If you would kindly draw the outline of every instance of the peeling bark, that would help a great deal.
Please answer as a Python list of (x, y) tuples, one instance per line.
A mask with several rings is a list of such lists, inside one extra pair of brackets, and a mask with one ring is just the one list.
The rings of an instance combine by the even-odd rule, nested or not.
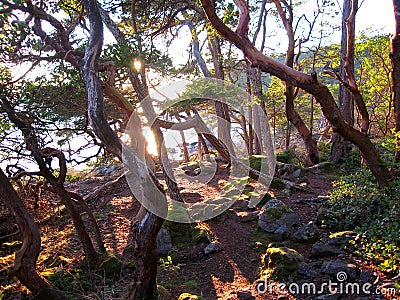
[[(242, 50), (245, 56), (253, 65), (258, 67), (263, 71), (271, 74), (290, 84), (298, 87), (313, 95), (315, 99), (320, 105), (324, 114), (332, 125), (333, 130), (339, 133), (344, 137), (355, 144), (360, 150), (368, 166), (371, 170), (380, 186), (386, 185), (390, 177), (388, 169), (384, 166), (376, 149), (369, 138), (357, 130), (348, 125), (343, 119), (339, 109), (333, 97), (328, 88), (319, 81), (316, 74), (309, 75), (295, 70), (264, 55), (254, 47), (245, 34), (239, 35), (226, 26), (216, 14), (211, 0), (201, 0), (202, 5), (208, 18), (216, 30), (225, 38)], [(240, 19), (246, 19), (250, 12), (244, 0), (235, 0), (235, 3), (240, 2)], [(243, 28), (236, 31), (238, 32), (244, 32)]]
[(390, 56), (392, 64), (392, 82), (393, 98), (395, 118), (395, 131), (397, 135), (396, 138), (396, 142), (395, 163), (400, 163), (400, 0), (393, 0), (396, 29), (394, 36), (392, 37), (391, 52)]

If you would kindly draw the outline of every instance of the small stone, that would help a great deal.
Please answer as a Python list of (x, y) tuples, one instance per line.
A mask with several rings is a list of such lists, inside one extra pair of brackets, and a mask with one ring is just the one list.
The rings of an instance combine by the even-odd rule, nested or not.
[(300, 263), (298, 269), (298, 273), (307, 277), (312, 278), (320, 277), (321, 275), (319, 272), (315, 271), (313, 267), (309, 264), (305, 263)]
[(281, 242), (289, 238), (291, 233), (291, 229), (290, 231), (285, 224), (283, 224), (277, 229), (276, 229), (272, 238), (273, 238), (273, 240)]
[(292, 175), (294, 176), (292, 177), (299, 178), (301, 176), (302, 170), (303, 169), (298, 168), (300, 169), (295, 170)]
[(258, 212), (256, 211), (245, 211), (247, 212), (242, 212), (236, 213), (237, 217), (238, 217), (238, 221), (241, 223), (247, 223), (256, 220), (258, 216)]
[(322, 243), (318, 242), (320, 243), (315, 243), (312, 247), (310, 257), (315, 258), (320, 258), (325, 257), (336, 256), (343, 253), (344, 252), (339, 249), (335, 248), (329, 245)]
[[(356, 280), (357, 276), (357, 268), (354, 264), (349, 264), (341, 260), (333, 260), (335, 261), (330, 261), (324, 262), (321, 268), (320, 272), (331, 276), (339, 280), (340, 281), (344, 281), (348, 279)], [(339, 277), (339, 274), (344, 275), (341, 277)], [(344, 271), (346, 275), (343, 274)]]
[(303, 225), (297, 229), (297, 231), (293, 234), (292, 238), (294, 241), (301, 242), (313, 242), (319, 239), (319, 231), (318, 227), (314, 224), (313, 223), (309, 223)]
[(366, 283), (370, 281), (372, 273), (370, 270), (362, 270), (360, 273), (360, 279), (361, 281)]
[(217, 241), (215, 241), (211, 243), (205, 248), (204, 247), (204, 252), (206, 255), (212, 253), (221, 251), (223, 248), (221, 243)]
[(298, 265), (304, 261), (304, 257), (299, 253), (296, 250), (285, 247), (275, 247), (273, 248), (268, 248), (265, 255), (262, 260), (263, 264), (260, 274), (262, 278), (263, 277), (275, 279), (285, 279), (292, 278), (297, 275)]
[(341, 248), (347, 245), (351, 239), (357, 236), (357, 233), (356, 233), (352, 231), (341, 231), (343, 232), (339, 232), (332, 234), (327, 242), (328, 245), (333, 246), (339, 247)]

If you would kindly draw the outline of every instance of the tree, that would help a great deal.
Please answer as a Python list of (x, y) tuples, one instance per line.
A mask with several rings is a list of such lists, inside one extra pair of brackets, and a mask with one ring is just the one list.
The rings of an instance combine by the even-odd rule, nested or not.
[[(319, 157), (316, 140), (313, 138), (312, 133), (307, 126), (299, 114), (295, 109), (294, 105), (294, 101), (298, 92), (296, 91), (294, 86), (287, 82), (286, 83), (286, 89), (285, 93), (286, 101), (286, 114), (287, 118), (296, 128), (303, 140), (305, 147), (305, 165), (310, 166), (319, 163)], [(273, 0), (281, 20), (287, 33), (288, 39), (288, 48), (286, 54), (286, 65), (291, 68), (294, 68), (295, 60), (295, 49), (296, 45), (295, 30), (293, 27), (294, 16), (293, 11), (293, 6), (292, 2), (289, 3), (284, 0)], [(315, 21), (310, 23), (310, 33), (315, 22)], [(302, 43), (306, 42), (306, 38), (300, 41), (299, 49)]]
[(303, 89), (314, 96), (315, 100), (320, 104), (323, 112), (326, 117), (332, 125), (333, 130), (337, 132), (347, 139), (355, 144), (360, 150), (368, 166), (371, 170), (380, 186), (386, 185), (390, 177), (389, 171), (382, 163), (379, 155), (375, 147), (371, 141), (366, 135), (355, 129), (345, 122), (335, 101), (328, 88), (319, 81), (316, 73), (309, 75), (292, 69), (268, 57), (257, 50), (248, 38), (248, 26), (250, 18), (249, 9), (246, 3), (241, 0), (236, 0), (235, 2), (240, 11), (240, 15), (237, 28), (235, 32), (225, 25), (221, 19), (216, 14), (213, 2), (209, 0), (200, 1), (209, 20), (215, 29), (226, 39), (242, 50), (246, 58), (254, 65), (258, 66), (261, 70), (277, 77), (293, 85)]
[(393, 71), (392, 72), (392, 82), (393, 98), (395, 117), (395, 123), (396, 145), (395, 162), (400, 164), (400, 1), (396, 0), (393, 0), (396, 29), (395, 33), (392, 38), (391, 52), (390, 56), (392, 64)]
[(67, 296), (48, 281), (36, 270), (36, 264), (39, 254), (41, 245), (39, 229), (33, 219), (28, 213), (22, 200), (21, 200), (2, 170), (0, 170), (0, 198), (13, 214), (22, 234), (23, 240), (22, 247), (16, 252), (12, 274), (18, 278), (32, 293), (36, 298), (45, 300), (50, 299), (58, 299), (60, 300), (67, 299)]

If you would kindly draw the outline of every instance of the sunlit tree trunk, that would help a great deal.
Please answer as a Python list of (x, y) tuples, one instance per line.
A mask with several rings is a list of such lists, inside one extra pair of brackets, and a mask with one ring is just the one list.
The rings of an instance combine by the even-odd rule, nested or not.
[(393, 0), (396, 30), (392, 38), (391, 50), (391, 54), (390, 56), (392, 64), (392, 84), (393, 96), (395, 119), (396, 145), (395, 160), (396, 163), (400, 163), (400, 0)]

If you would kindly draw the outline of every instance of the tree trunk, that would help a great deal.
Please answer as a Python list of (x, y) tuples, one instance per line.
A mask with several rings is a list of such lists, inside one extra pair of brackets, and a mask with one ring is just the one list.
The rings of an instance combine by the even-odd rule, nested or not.
[[(341, 47), (340, 56), (340, 63), (339, 76), (342, 78), (346, 78), (345, 65), (347, 60), (349, 64), (349, 68), (354, 72), (354, 47), (352, 52), (348, 53), (347, 43), (348, 45), (348, 36), (346, 24), (351, 12), (351, 0), (344, 0), (343, 4), (342, 27)], [(354, 126), (354, 102), (352, 93), (340, 83), (339, 87), (338, 102), (343, 118), (350, 126)], [(329, 161), (333, 163), (337, 163), (348, 154), (351, 147), (343, 138), (340, 134), (334, 132), (332, 139), (332, 144)], [(350, 25), (355, 27), (355, 22)]]
[(21, 231), (23, 242), (21, 249), (15, 253), (15, 259), (12, 274), (17, 277), (19, 281), (31, 291), (35, 299), (47, 300), (50, 299), (67, 299), (67, 296), (61, 291), (36, 271), (36, 264), (40, 251), (41, 244), (39, 230), (35, 222), (26, 209), (22, 200), (21, 200), (2, 170), (0, 170), (0, 198), (12, 213)]
[(396, 30), (394, 35), (392, 38), (391, 48), (391, 52), (390, 56), (392, 64), (392, 82), (393, 98), (395, 118), (396, 145), (395, 159), (395, 163), (400, 164), (400, 0), (393, 0), (394, 11), (395, 17)]
[(247, 36), (250, 14), (248, 6), (244, 0), (234, 0), (240, 11), (238, 26), (236, 32), (233, 31), (223, 23), (216, 14), (213, 3), (209, 0), (201, 0), (203, 8), (214, 28), (225, 38), (242, 50), (246, 58), (250, 60), (254, 66), (259, 67), (261, 71), (271, 74), (290, 84), (298, 87), (313, 95), (315, 99), (321, 106), (323, 113), (332, 125), (333, 130), (339, 133), (345, 138), (354, 143), (360, 150), (368, 166), (372, 172), (379, 185), (383, 186), (387, 184), (390, 178), (390, 174), (387, 168), (383, 164), (375, 147), (371, 141), (367, 136), (353, 128), (344, 121), (335, 100), (327, 87), (318, 80), (316, 74), (309, 75), (293, 69), (266, 56), (255, 48), (249, 40)]
[[(73, 222), (79, 238), (81, 242), (88, 262), (90, 266), (95, 266), (97, 262), (97, 253), (87, 232), (83, 221), (79, 212), (75, 206), (73, 201), (64, 187), (64, 183), (67, 171), (65, 157), (63, 153), (57, 149), (49, 148), (39, 149), (39, 140), (32, 126), (17, 116), (8, 99), (2, 99), (2, 107), (6, 112), (9, 119), (21, 131), (25, 141), (27, 150), (31, 151), (32, 155), (39, 166), (40, 173), (52, 186), (60, 198), (61, 201), (65, 206)], [(56, 178), (46, 164), (46, 159), (50, 159), (54, 157), (57, 158), (59, 162), (59, 176)]]
[[(156, 288), (157, 266), (157, 247), (156, 238), (164, 219), (151, 213), (146, 211), (143, 205), (132, 227), (132, 238), (133, 254), (136, 264), (136, 268), (132, 280), (133, 284), (129, 299), (152, 299)], [(124, 43), (124, 35), (104, 11), (99, 8), (97, 1), (93, 0), (82, 0), (87, 12), (90, 23), (90, 36), (88, 45), (85, 52), (85, 66), (92, 67), (92, 72), (87, 71), (88, 68), (84, 69), (84, 75), (88, 92), (92, 90), (90, 85), (100, 86), (98, 79), (98, 62), (103, 40), (103, 32), (102, 19), (119, 43)], [(145, 154), (141, 153), (140, 158), (134, 157), (137, 169), (139, 182), (137, 184), (142, 185), (145, 196), (156, 202), (156, 205), (161, 205), (166, 208), (166, 199), (164, 191), (162, 191), (164, 195), (162, 199), (155, 199), (158, 195), (152, 195), (154, 192), (146, 181), (149, 174), (144, 174), (144, 172), (151, 172), (140, 159), (144, 158)], [(136, 70), (128, 70), (130, 80), (140, 100), (144, 100), (148, 95), (148, 90), (145, 78), (145, 71), (143, 65), (140, 76)], [(134, 123), (131, 129), (135, 131), (138, 138), (142, 137), (140, 121), (134, 116), (129, 119)], [(103, 102), (103, 95), (91, 92), (92, 101), (98, 100)], [(154, 133), (157, 140), (162, 140), (162, 133), (160, 129)], [(160, 190), (161, 188), (154, 176), (150, 176), (154, 183)], [(118, 148), (122, 148), (121, 142), (117, 138)], [(132, 14), (134, 11), (135, 0), (132, 3)], [(169, 178), (163, 165), (164, 175)], [(102, 143), (111, 142), (111, 139), (107, 139)], [(140, 152), (142, 145), (137, 145)], [(167, 210), (162, 215), (166, 216)], [(159, 154), (163, 150), (159, 148)], [(174, 193), (170, 196), (174, 199)], [(167, 184), (171, 184), (168, 179)], [(134, 20), (132, 20), (135, 28)]]
[(135, 246), (134, 253), (136, 267), (134, 275), (132, 279), (133, 285), (132, 290), (129, 296), (129, 300), (135, 300), (154, 299), (156, 284), (157, 265), (158, 261), (157, 244), (156, 240), (159, 230), (160, 230), (164, 220), (149, 212), (148, 212), (141, 222), (134, 228), (136, 232), (133, 245)]
[[(319, 163), (319, 156), (317, 144), (306, 124), (295, 109), (294, 102), (296, 95), (294, 86), (286, 81), (286, 89), (285, 93), (286, 101), (286, 116), (289, 122), (293, 124), (299, 133), (305, 145), (305, 165), (310, 166)], [(286, 55), (286, 65), (291, 68), (294, 68), (295, 52), (295, 33), (293, 29), (293, 14), (291, 5), (288, 8), (288, 12), (286, 13), (278, 0), (273, 0), (277, 9), (279, 15), (285, 27), (288, 37), (288, 47)]]

